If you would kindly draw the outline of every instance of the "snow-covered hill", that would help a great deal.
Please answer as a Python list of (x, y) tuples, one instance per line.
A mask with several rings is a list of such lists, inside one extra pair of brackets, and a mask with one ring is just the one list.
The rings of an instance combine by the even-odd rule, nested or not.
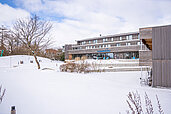
[[(37, 69), (37, 65), (35, 61), (33, 56), (23, 55), (13, 55), (15, 56), (10, 56), (0, 57), (0, 68), (19, 68), (24, 69), (22, 68), (31, 69)], [(48, 68), (55, 70), (59, 70), (59, 66), (64, 63), (60, 61), (53, 61), (49, 59), (41, 57), (38, 57), (38, 61), (40, 61), (40, 63), (41, 69)], [(22, 64), (19, 62), (23, 61), (23, 64)], [(33, 63), (30, 62), (33, 61)]]
[[(0, 105), (0, 114), (10, 114), (10, 106), (16, 106), (17, 114), (118, 114), (120, 111), (122, 114), (126, 114), (126, 110), (129, 110), (126, 101), (128, 92), (137, 90), (141, 95), (143, 102), (144, 100), (143, 96), (146, 91), (152, 101), (154, 107), (157, 102), (154, 96), (157, 94), (160, 100), (161, 105), (165, 113), (166, 114), (171, 114), (171, 89), (163, 89), (153, 88), (145, 86), (140, 86), (139, 81), (140, 76), (141, 72), (125, 72), (103, 73), (93, 73), (83, 74), (71, 73), (59, 72), (59, 66), (63, 62), (56, 61), (52, 61), (48, 59), (43, 58), (39, 58), (41, 66), (41, 70), (40, 70), (38, 70), (33, 58), (30, 56), (19, 55), (15, 56), (1, 57), (0, 60), (0, 82), (6, 90), (5, 96), (2, 103)], [(25, 64), (18, 64), (21, 60)], [(42, 70), (45, 68), (49, 68), (52, 70)], [(30, 60), (33, 60), (33, 63), (30, 63)], [(153, 110), (157, 110), (156, 108)]]

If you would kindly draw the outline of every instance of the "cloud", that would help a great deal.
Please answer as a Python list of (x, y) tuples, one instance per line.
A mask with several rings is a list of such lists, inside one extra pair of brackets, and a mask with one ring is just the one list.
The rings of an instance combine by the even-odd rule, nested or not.
[(153, 26), (167, 24), (171, 24), (171, 13), (170, 15), (171, 7), (171, 0), (16, 0), (16, 4), (20, 7), (28, 11), (28, 12), (35, 13), (44, 18), (50, 20), (54, 23), (54, 27), (52, 33), (54, 37), (57, 42), (56, 45), (63, 45), (66, 43), (74, 43), (76, 40), (91, 37), (99, 36), (99, 34), (106, 35), (119, 33), (137, 31), (140, 27)]
[(1, 25), (10, 26), (11, 27), (14, 21), (15, 23), (16, 19), (20, 18), (27, 17), (30, 15), (29, 12), (26, 11), (18, 8), (13, 8), (5, 4), (1, 4), (0, 2), (0, 15), (1, 13), (0, 23)]

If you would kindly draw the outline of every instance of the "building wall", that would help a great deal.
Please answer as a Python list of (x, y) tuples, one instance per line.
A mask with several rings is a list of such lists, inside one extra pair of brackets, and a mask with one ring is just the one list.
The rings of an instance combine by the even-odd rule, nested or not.
[(167, 26), (155, 27), (152, 28), (152, 51), (153, 71), (153, 86), (158, 86), (171, 87), (171, 25)]
[[(139, 55), (139, 66), (152, 66), (152, 50), (149, 50), (146, 45), (140, 50)], [(145, 40), (152, 39), (152, 27), (148, 27), (150, 28), (140, 28), (139, 31), (140, 36), (140, 40), (144, 40), (145, 38)]]
[(152, 51), (150, 50), (140, 50), (139, 53), (139, 66), (152, 66)]
[(69, 50), (72, 50), (72, 45), (71, 44), (67, 44), (66, 46), (65, 44), (65, 60), (72, 58), (71, 56), (70, 58), (71, 54), (69, 57)]

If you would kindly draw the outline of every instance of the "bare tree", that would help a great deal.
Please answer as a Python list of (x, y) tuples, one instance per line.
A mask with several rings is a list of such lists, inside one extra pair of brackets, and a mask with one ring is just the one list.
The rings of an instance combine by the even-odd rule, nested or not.
[(6, 37), (9, 31), (7, 28), (2, 25), (2, 27), (0, 27), (0, 50), (4, 50), (5, 54), (7, 54), (7, 48), (6, 50), (7, 46), (7, 42)]
[(40, 20), (36, 15), (27, 19), (18, 19), (14, 25), (13, 30), (14, 28), (13, 32), (16, 38), (18, 38), (22, 43), (33, 55), (37, 64), (38, 68), (39, 69), (40, 69), (40, 65), (38, 60), (37, 59), (37, 53), (39, 52), (50, 44), (50, 40), (51, 41), (49, 37), (47, 37), (50, 30), (51, 30), (52, 26), (51, 22)]

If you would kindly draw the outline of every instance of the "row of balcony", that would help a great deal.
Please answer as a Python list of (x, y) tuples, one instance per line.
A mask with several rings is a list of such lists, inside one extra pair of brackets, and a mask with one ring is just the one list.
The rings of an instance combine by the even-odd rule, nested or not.
[(96, 45), (88, 45), (84, 46), (76, 45), (78, 46), (73, 46), (72, 50), (77, 50), (90, 49), (95, 49), (104, 48), (117, 47), (126, 46), (130, 46), (135, 45), (133, 46), (139, 45), (140, 47), (141, 43), (140, 41), (137, 42), (132, 42), (118, 43), (114, 43), (110, 44), (110, 43), (105, 44), (103, 43), (99, 45), (100, 44)]
[(102, 38), (90, 40), (78, 41), (77, 40), (77, 45), (81, 45), (94, 44), (100, 43), (104, 43), (108, 42), (106, 43), (110, 42), (121, 41), (125, 41), (126, 39), (126, 41), (130, 40), (139, 39), (139, 35), (137, 34), (133, 35), (120, 36), (113, 38), (115, 37), (106, 38)]

